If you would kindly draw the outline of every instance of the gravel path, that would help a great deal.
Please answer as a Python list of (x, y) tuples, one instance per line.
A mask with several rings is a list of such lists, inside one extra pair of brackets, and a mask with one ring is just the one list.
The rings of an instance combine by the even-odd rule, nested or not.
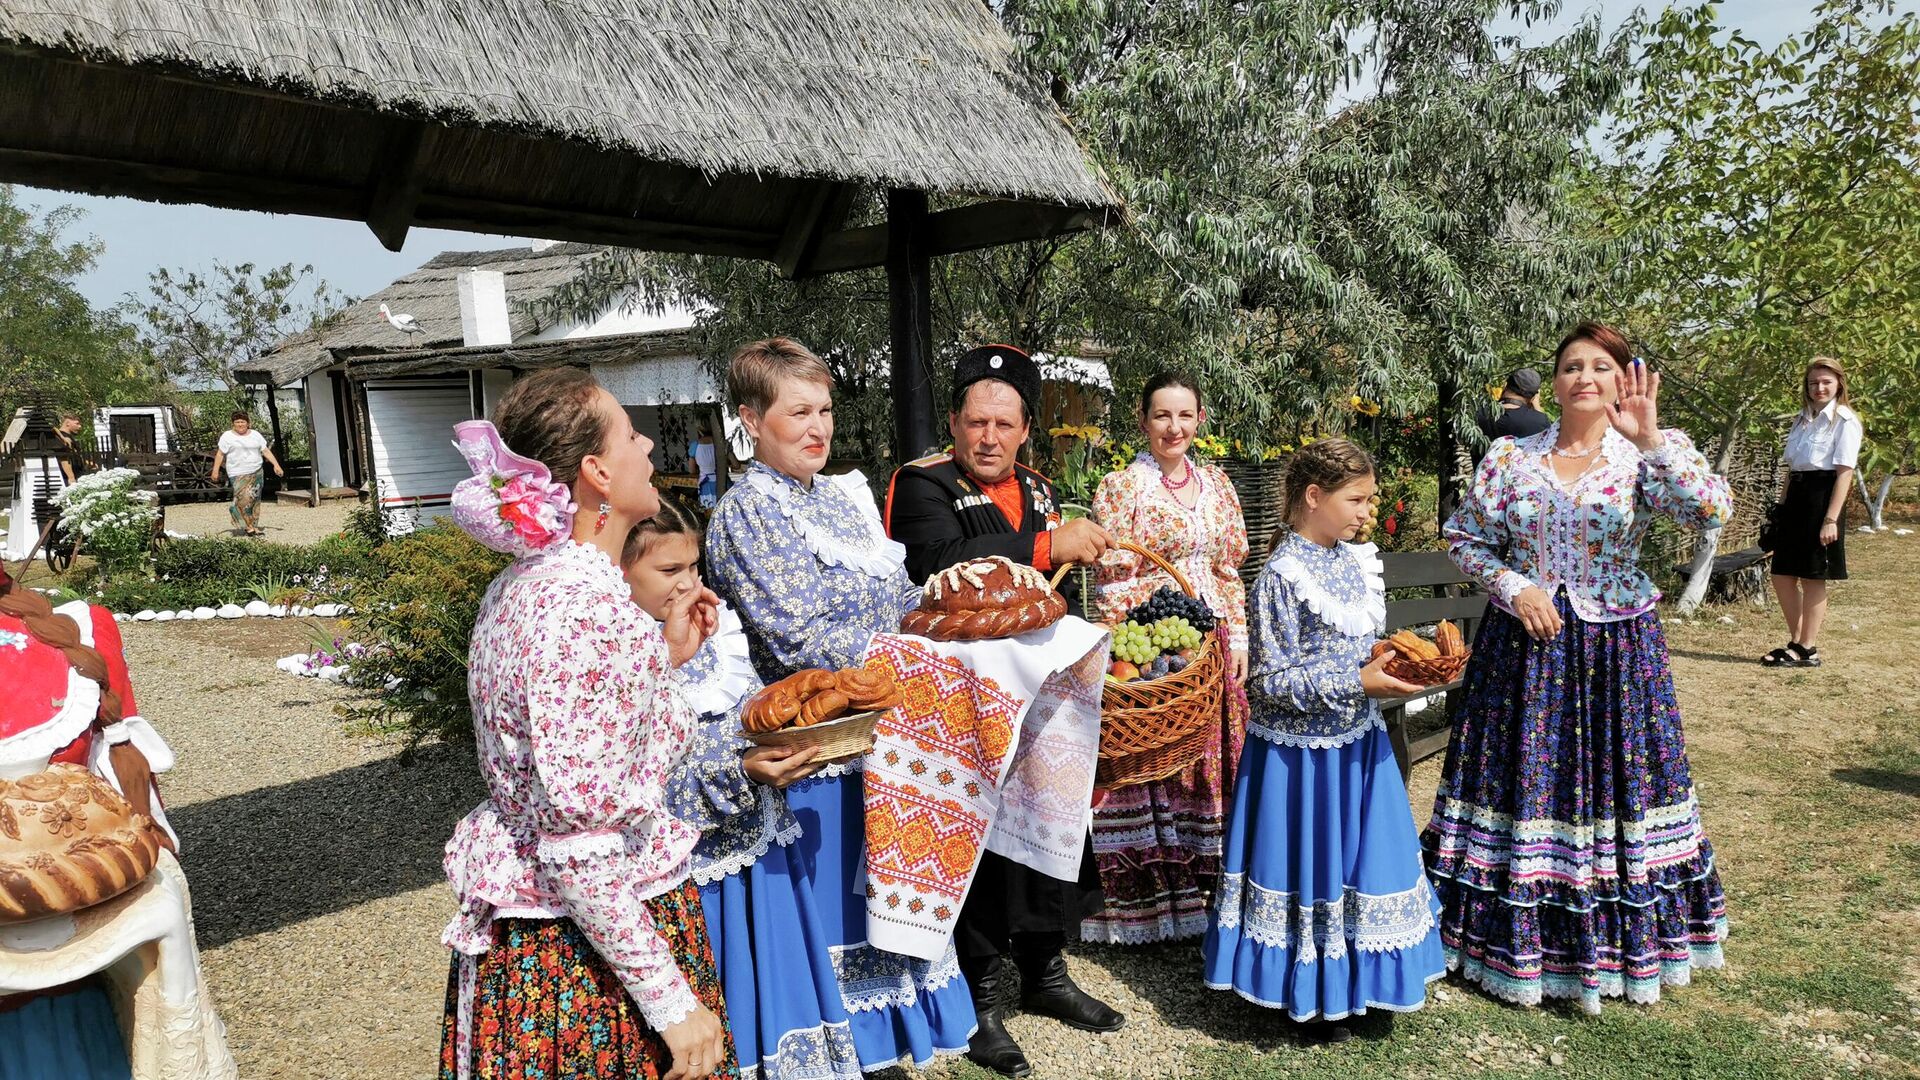
[[(310, 544), (343, 528), (347, 513), (358, 504), (352, 499), (326, 501), (318, 508), (282, 504), (274, 501), (263, 502), (260, 514), (260, 524), (269, 542), (289, 544)], [(173, 505), (165, 508), (165, 529), (189, 535), (212, 537), (236, 537), (243, 534), (232, 525), (227, 502), (206, 502)]]
[(398, 764), (395, 743), (344, 735), (332, 708), (347, 692), (316, 680), (299, 680), (273, 670), (271, 660), (306, 647), (306, 620), (239, 620), (232, 623), (124, 624), (127, 651), (140, 708), (176, 747), (180, 765), (163, 780), (170, 815), (181, 835), (206, 975), (214, 990), (243, 1076), (250, 1078), (383, 1078), (432, 1074), (448, 959), (437, 938), (453, 908), (440, 868), (440, 851), (456, 820), (482, 797), (471, 753), (425, 748), (410, 768)]

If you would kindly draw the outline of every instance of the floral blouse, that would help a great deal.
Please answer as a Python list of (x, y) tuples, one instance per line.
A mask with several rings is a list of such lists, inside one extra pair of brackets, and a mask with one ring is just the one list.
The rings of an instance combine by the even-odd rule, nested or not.
[(886, 537), (875, 501), (860, 473), (816, 477), (811, 489), (756, 461), (743, 480), (722, 498), (709, 526), (705, 547), (714, 590), (738, 610), (749, 637), (752, 661), (761, 678), (769, 683), (805, 668), (842, 669), (859, 665), (874, 632), (897, 632), (901, 618), (919, 604), (921, 591), (906, 574), (904, 547)]
[(667, 778), (687, 746), (695, 723), (672, 669), (657, 623), (632, 602), (619, 568), (600, 550), (564, 540), (513, 563), (493, 582), (482, 602), (469, 648), (469, 684), (479, 761), (490, 797), (457, 825), (444, 864), (460, 907), (443, 940), (466, 956), (484, 953), (490, 944), (489, 923), (496, 917), (571, 918), (619, 977), (648, 1024), (658, 1031), (682, 1021), (698, 1003), (644, 902), (684, 882), (698, 831), (664, 812)]
[(1386, 619), (1383, 567), (1375, 545), (1339, 544), (1329, 549), (1288, 530), (1255, 583), (1247, 692), (1250, 706), (1249, 733), (1276, 743), (1320, 749), (1346, 745), (1382, 723), (1378, 709), (1362, 688), (1359, 677)]
[(1664, 430), (1665, 445), (1647, 455), (1610, 428), (1593, 468), (1568, 486), (1553, 472), (1552, 459), (1558, 424), (1535, 436), (1496, 439), (1478, 468), (1468, 493), (1444, 528), (1455, 563), (1485, 586), (1495, 604), (1509, 611), (1512, 600), (1528, 586), (1538, 586), (1551, 595), (1563, 587), (1578, 618), (1588, 622), (1621, 621), (1651, 610), (1661, 594), (1637, 565), (1640, 545), (1656, 514), (1664, 514), (1686, 528), (1705, 529), (1724, 525), (1733, 510), (1730, 488), (1680, 430)]
[[(1243, 514), (1236, 490), (1223, 470), (1213, 465), (1194, 466), (1193, 481), (1201, 485), (1195, 507), (1187, 508), (1161, 482), (1162, 472), (1151, 454), (1142, 452), (1129, 467), (1108, 474), (1101, 481), (1093, 506), (1095, 520), (1115, 535), (1149, 549), (1181, 570), (1200, 597), (1226, 625), (1231, 648), (1246, 649), (1248, 644), (1245, 586), (1238, 573), (1250, 550)], [(1100, 604), (1103, 617), (1115, 623), (1162, 586), (1175, 587), (1172, 578), (1134, 553), (1119, 550), (1103, 559), (1100, 575)]]
[(737, 613), (722, 606), (719, 629), (678, 672), (691, 707), (699, 717), (690, 746), (668, 786), (665, 804), (674, 817), (701, 830), (701, 839), (692, 851), (691, 872), (696, 884), (707, 885), (752, 866), (774, 846), (786, 846), (799, 837), (800, 828), (780, 791), (752, 782), (741, 769), (741, 753), (752, 745), (739, 735), (741, 704), (763, 686), (749, 660), (747, 638)]

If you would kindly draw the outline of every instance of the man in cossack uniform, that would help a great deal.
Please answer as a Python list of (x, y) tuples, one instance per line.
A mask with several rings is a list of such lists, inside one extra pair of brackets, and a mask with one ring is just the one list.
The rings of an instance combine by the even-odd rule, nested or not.
[[(1027, 441), (1042, 382), (1036, 365), (1025, 352), (1005, 345), (970, 350), (958, 363), (949, 420), (953, 451), (917, 460), (896, 470), (889, 487), (885, 517), (889, 534), (907, 548), (906, 569), (917, 583), (961, 561), (997, 555), (1047, 571), (1068, 563), (1094, 563), (1112, 543), (1097, 523), (1083, 519), (1062, 523), (1051, 482), (1014, 459)], [(999, 999), (1013, 966), (1020, 974), (1023, 1008), (1089, 1031), (1111, 1032), (1125, 1024), (1123, 1015), (1078, 988), (1069, 977), (1062, 948), (1081, 920), (1100, 911), (1102, 902), (1096, 862), (1088, 836), (1077, 882), (1056, 880), (991, 852), (986, 852), (957, 923), (954, 942), (977, 1009), (979, 1028), (967, 1051), (970, 1060), (1008, 1076), (1025, 1076), (1032, 1068), (1004, 1026)]]

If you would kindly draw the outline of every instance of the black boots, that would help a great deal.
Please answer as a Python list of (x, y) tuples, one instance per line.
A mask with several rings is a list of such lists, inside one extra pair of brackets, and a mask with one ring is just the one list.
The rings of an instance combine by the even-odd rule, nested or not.
[(973, 970), (967, 970), (966, 976), (977, 1016), (977, 1032), (970, 1038), (966, 1057), (976, 1064), (1007, 1077), (1023, 1077), (1033, 1072), (1031, 1066), (1018, 1045), (1005, 1029), (1001, 997), (1005, 989), (1004, 978), (1010, 969), (1002, 958), (995, 957)]
[(1125, 1017), (1104, 1003), (1084, 992), (1070, 978), (1064, 956), (1058, 951), (1037, 954), (1021, 955), (1017, 959), (1022, 978), (1022, 1007), (1025, 1011), (1053, 1017), (1075, 1028), (1098, 1033), (1114, 1032), (1125, 1024)]

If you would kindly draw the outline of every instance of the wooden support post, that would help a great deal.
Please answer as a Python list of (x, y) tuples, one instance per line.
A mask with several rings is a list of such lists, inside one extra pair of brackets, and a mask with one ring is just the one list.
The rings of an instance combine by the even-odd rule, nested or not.
[[(272, 431), (272, 447), (277, 460), (281, 462), (283, 471), (287, 460), (285, 440), (281, 428), (281, 424), (277, 402), (277, 388), (270, 384), (265, 389), (266, 404)], [(275, 480), (271, 493), (265, 486), (272, 478), (263, 474), (263, 482), (261, 490), (262, 499), (277, 493), (281, 485)]]
[(889, 290), (889, 316), (891, 340), (891, 384), (894, 424), (894, 456), (896, 466), (915, 459), (935, 444), (932, 384), (931, 262), (926, 235), (928, 196), (923, 192), (890, 188), (887, 194), (888, 220), (886, 266)]
[(400, 122), (390, 132), (375, 181), (368, 197), (365, 221), (387, 250), (400, 251), (417, 208), (422, 188), (420, 169), (421, 152), (426, 133), (425, 125), (413, 122)]

